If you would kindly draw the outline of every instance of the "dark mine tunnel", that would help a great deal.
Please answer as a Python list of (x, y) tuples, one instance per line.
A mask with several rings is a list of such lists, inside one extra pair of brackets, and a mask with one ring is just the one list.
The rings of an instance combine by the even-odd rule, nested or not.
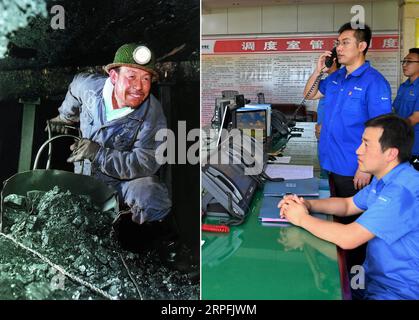
[[(151, 1), (142, 0), (106, 1), (41, 0), (23, 1), (0, 0), (0, 25), (7, 26), (0, 31), (0, 109), (3, 114), (0, 118), (0, 179), (4, 181), (16, 174), (32, 169), (38, 149), (47, 140), (46, 121), (58, 115), (58, 109), (65, 97), (70, 83), (75, 75), (82, 72), (106, 74), (102, 67), (113, 61), (115, 53), (121, 45), (132, 42), (145, 44), (154, 51), (159, 81), (152, 84), (151, 93), (160, 101), (167, 120), (167, 126), (174, 131), (176, 136), (182, 137), (182, 133), (177, 131), (179, 121), (186, 121), (186, 132), (199, 127), (200, 103), (199, 49), (200, 43), (200, 2), (196, 0), (177, 1), (173, 0)], [(122, 276), (121, 284), (104, 273), (103, 291), (114, 297), (132, 299), (199, 299), (200, 187), (199, 164), (175, 164), (165, 166), (164, 180), (172, 196), (172, 214), (177, 230), (175, 239), (162, 249), (157, 245), (140, 252), (130, 251), (125, 258), (136, 282), (138, 295), (124, 294), (122, 288), (132, 286), (129, 277)], [(0, 299), (71, 299), (103, 298), (86, 290), (74, 289), (70, 296), (27, 279), (16, 272), (12, 276), (25, 278), (15, 286), (12, 279), (0, 278)], [(66, 162), (71, 152), (69, 147), (74, 141), (67, 138), (54, 141), (50, 168), (72, 172), (74, 166)], [(48, 152), (44, 151), (40, 158), (38, 168), (45, 169)], [(74, 267), (82, 270), (80, 276), (88, 274), (82, 263), (75, 257)], [(7, 265), (16, 262), (4, 260), (0, 264), (2, 269), (0, 274), (8, 274)], [(35, 280), (48, 273), (38, 268), (33, 272)], [(136, 228), (131, 226), (126, 231), (135, 239)], [(2, 224), (6, 224), (2, 196)], [(199, 140), (187, 142), (188, 148)], [(30, 257), (35, 266), (41, 263)], [(111, 270), (112, 264), (108, 258), (108, 266)], [(27, 294), (20, 294), (16, 287)], [(7, 291), (6, 286), (16, 288)], [(0, 253), (6, 260), (7, 254)], [(63, 260), (56, 264), (66, 264)], [(142, 241), (147, 241), (143, 235)]]

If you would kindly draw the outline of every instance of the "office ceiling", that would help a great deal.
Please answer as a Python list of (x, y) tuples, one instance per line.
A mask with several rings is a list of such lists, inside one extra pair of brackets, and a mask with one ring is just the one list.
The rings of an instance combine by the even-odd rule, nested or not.
[[(367, 0), (337, 0), (333, 1), (327, 0), (202, 0), (203, 11), (204, 10), (218, 9), (225, 8), (254, 7), (264, 5), (271, 5), (294, 4), (305, 4), (328, 3), (352, 3), (372, 2)], [(386, 1), (382, 0), (380, 1)]]

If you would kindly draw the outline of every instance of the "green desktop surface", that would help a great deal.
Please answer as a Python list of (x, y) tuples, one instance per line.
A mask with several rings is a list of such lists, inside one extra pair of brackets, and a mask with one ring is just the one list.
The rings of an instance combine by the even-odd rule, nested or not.
[[(286, 227), (270, 226), (265, 226), (258, 220), (259, 210), (263, 196), (262, 191), (258, 191), (254, 197), (249, 214), (245, 222), (239, 226), (231, 226), (230, 232), (226, 234), (218, 233), (202, 232), (202, 258), (201, 291), (202, 299), (322, 299), (343, 299), (339, 268), (337, 247), (333, 244), (318, 238), (301, 228), (290, 225)], [(302, 148), (308, 151), (301, 156), (296, 155), (290, 164), (313, 164), (317, 158), (315, 142), (301, 143), (297, 141), (297, 145), (307, 144)], [(315, 164), (315, 175), (319, 175), (318, 164)], [(320, 215), (325, 220), (327, 215)], [(207, 218), (205, 223), (212, 223)], [(299, 150), (291, 147), (288, 150)]]
[(263, 192), (259, 192), (253, 201), (251, 212), (245, 223), (239, 226), (233, 226), (228, 234), (218, 234), (203, 232), (202, 238), (205, 242), (202, 246), (202, 276), (201, 285), (202, 299), (342, 299), (336, 245), (319, 239), (302, 229), (294, 226), (282, 227), (263, 226), (258, 220), (258, 214)]

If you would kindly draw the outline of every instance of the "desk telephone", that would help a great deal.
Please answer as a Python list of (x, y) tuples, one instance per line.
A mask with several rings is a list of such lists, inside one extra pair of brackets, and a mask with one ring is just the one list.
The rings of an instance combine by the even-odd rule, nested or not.
[[(207, 164), (202, 167), (202, 181), (203, 189), (207, 191), (202, 202), (203, 211), (209, 216), (216, 217), (223, 221), (226, 224), (236, 225), (243, 223), (249, 211), (250, 204), (257, 188), (262, 182), (258, 176), (246, 174), (248, 169), (258, 165), (263, 168), (266, 158), (258, 159), (254, 157), (255, 152), (264, 155), (263, 150), (254, 138), (241, 133), (241, 141), (248, 139), (246, 143), (236, 145), (234, 137), (237, 133), (232, 132), (229, 139), (224, 140), (218, 147), (209, 157)], [(225, 159), (229, 159), (228, 164), (223, 164), (215, 163), (211, 159), (218, 159), (219, 155)]]

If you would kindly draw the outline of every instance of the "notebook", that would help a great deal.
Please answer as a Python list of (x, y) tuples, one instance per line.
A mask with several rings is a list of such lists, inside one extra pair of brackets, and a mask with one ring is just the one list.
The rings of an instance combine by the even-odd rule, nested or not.
[(263, 193), (265, 197), (272, 196), (276, 197), (279, 196), (283, 196), (287, 194), (295, 194), (299, 196), (319, 196), (319, 180), (316, 178), (312, 178), (308, 179), (287, 180), (280, 182), (275, 182), (269, 181), (265, 183)]
[[(280, 218), (279, 213), (280, 209), (277, 207), (278, 203), (282, 200), (283, 196), (265, 196), (262, 200), (261, 206), (258, 218), (262, 225), (267, 226), (289, 226), (290, 224), (287, 219)], [(320, 190), (319, 197), (306, 197), (306, 199), (314, 199), (319, 198), (321, 199), (330, 197), (330, 192), (327, 190)], [(324, 217), (324, 214), (319, 213), (315, 212), (311, 212), (311, 215), (315, 216), (319, 215)]]
[(289, 224), (288, 220), (284, 218), (280, 218), (279, 213), (279, 208), (277, 207), (278, 203), (282, 200), (282, 197), (263, 197), (262, 202), (259, 214), (259, 221), (260, 221), (264, 224), (273, 224), (271, 223), (280, 224)]

